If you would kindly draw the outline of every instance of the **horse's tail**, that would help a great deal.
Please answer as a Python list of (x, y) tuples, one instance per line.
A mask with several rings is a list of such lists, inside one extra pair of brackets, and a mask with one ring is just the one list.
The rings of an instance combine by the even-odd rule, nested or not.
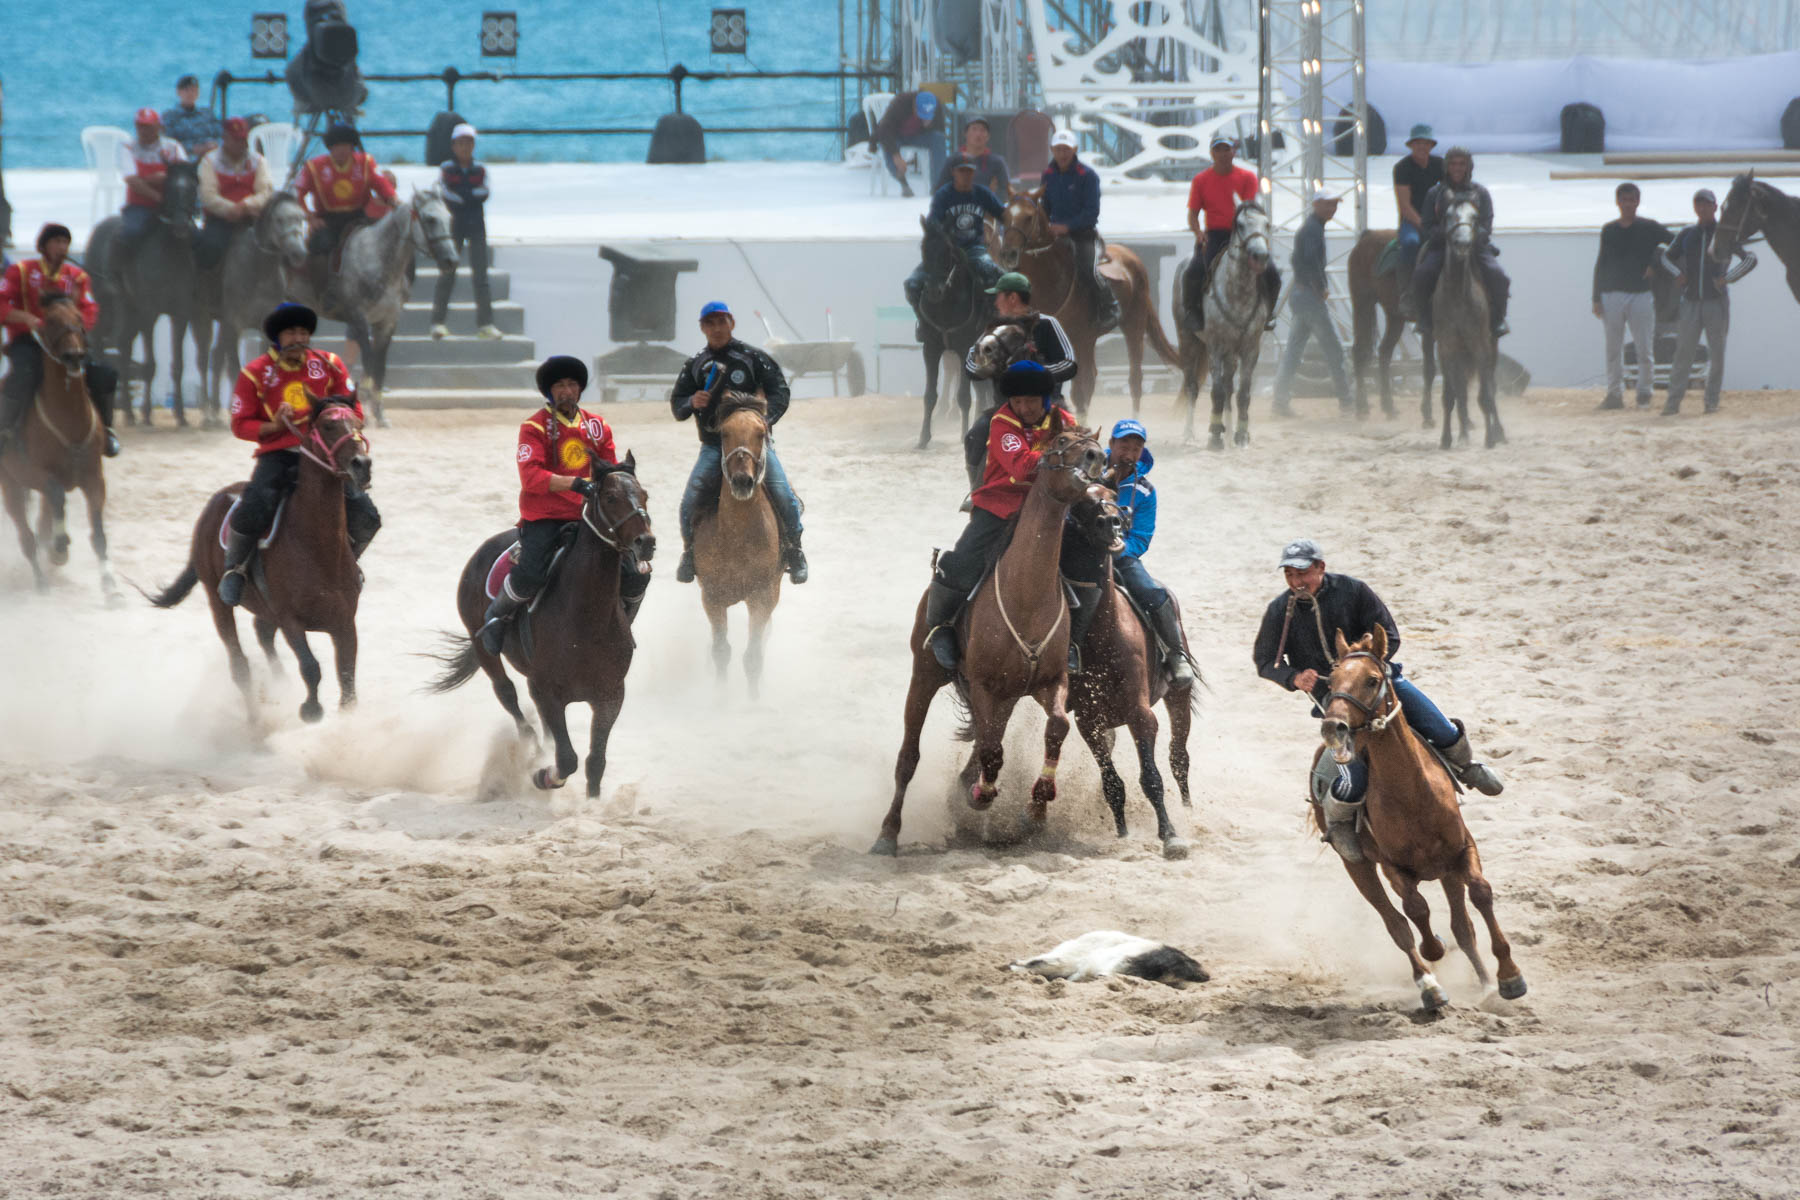
[(151, 595), (138, 588), (139, 592), (156, 607), (166, 609), (179, 605), (195, 587), (198, 581), (198, 575), (195, 566), (190, 562), (174, 582), (158, 594)]
[(1167, 366), (1178, 368), (1182, 366), (1181, 357), (1176, 348), (1170, 343), (1162, 326), (1157, 308), (1152, 300), (1146, 295), (1146, 313), (1145, 328), (1152, 346)]
[(426, 655), (445, 665), (446, 671), (427, 687), (430, 692), (442, 694), (456, 689), (470, 680), (479, 670), (474, 639), (468, 635), (445, 632), (441, 635), (442, 652)]
[(955, 714), (959, 724), (954, 736), (956, 741), (973, 743), (976, 739), (975, 730), (970, 701), (968, 680), (959, 670), (953, 678), (952, 698)]

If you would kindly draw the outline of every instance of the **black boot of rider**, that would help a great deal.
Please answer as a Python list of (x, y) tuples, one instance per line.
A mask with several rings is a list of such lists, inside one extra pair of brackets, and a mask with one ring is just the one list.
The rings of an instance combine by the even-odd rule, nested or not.
[(1169, 674), (1173, 685), (1178, 688), (1189, 688), (1195, 681), (1195, 675), (1183, 647), (1182, 635), (1174, 604), (1166, 598), (1163, 603), (1149, 612), (1151, 626), (1164, 651), (1164, 668)]
[(1075, 584), (1074, 589), (1078, 599), (1078, 606), (1071, 609), (1069, 639), (1068, 672), (1071, 676), (1084, 674), (1082, 647), (1086, 636), (1098, 612), (1099, 585)]
[(484, 623), (476, 633), (481, 645), (488, 655), (496, 658), (501, 654), (509, 624), (525, 601), (512, 593), (509, 580), (501, 586), (499, 593), (490, 604), (484, 615)]
[(800, 544), (799, 538), (795, 537), (783, 543), (782, 550), (783, 569), (787, 572), (792, 583), (797, 584), (804, 584), (809, 577), (808, 563)]
[(1269, 316), (1264, 329), (1271, 331), (1276, 327), (1275, 314), (1279, 303), (1281, 284), (1280, 274), (1271, 266), (1261, 274), (1259, 281), (1263, 296), (1268, 306)]
[(948, 673), (957, 670), (960, 655), (954, 623), (964, 601), (962, 591), (934, 577), (928, 591), (925, 614), (926, 642), (939, 666)]
[(234, 528), (228, 530), (224, 558), (224, 572), (219, 581), (217, 591), (220, 601), (228, 606), (234, 607), (240, 603), (246, 580), (246, 566), (256, 544), (256, 535), (242, 533)]

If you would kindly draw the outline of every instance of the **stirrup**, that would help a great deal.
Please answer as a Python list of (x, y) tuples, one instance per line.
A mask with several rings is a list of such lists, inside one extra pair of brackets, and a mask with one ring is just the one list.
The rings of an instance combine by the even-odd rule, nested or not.
[(235, 607), (240, 604), (245, 586), (247, 573), (244, 566), (230, 568), (222, 574), (217, 587), (217, 594), (220, 601), (229, 607)]

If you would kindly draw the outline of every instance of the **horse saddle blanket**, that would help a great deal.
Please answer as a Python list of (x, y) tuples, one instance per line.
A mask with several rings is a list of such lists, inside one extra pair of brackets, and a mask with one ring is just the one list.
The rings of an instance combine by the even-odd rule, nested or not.
[[(274, 518), (269, 529), (259, 540), (257, 544), (259, 549), (266, 549), (275, 541), (291, 494), (282, 497), (277, 506)], [(228, 534), (231, 527), (231, 519), (241, 501), (240, 497), (234, 497), (219, 529), (218, 536), (219, 545), (222, 549), (227, 546)]]
[[(516, 539), (495, 560), (488, 572), (485, 584), (485, 595), (490, 601), (496, 599), (518, 560), (522, 544)], [(558, 572), (561, 563), (573, 541), (578, 528), (578, 522), (570, 522), (565, 525), (558, 539), (546, 572), (546, 584), (530, 602), (527, 610), (534, 610), (542, 596), (547, 593)]]
[(1377, 277), (1389, 274), (1396, 270), (1400, 262), (1401, 250), (1398, 238), (1393, 238), (1386, 243), (1378, 259), (1375, 273)]

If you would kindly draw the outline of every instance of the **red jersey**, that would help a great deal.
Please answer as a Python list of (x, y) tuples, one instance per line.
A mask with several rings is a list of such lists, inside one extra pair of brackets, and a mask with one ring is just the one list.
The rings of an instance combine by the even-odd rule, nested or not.
[(1204, 212), (1203, 230), (1230, 230), (1233, 226), (1239, 201), (1248, 202), (1256, 201), (1259, 181), (1256, 174), (1246, 168), (1235, 166), (1229, 174), (1221, 175), (1210, 166), (1194, 176), (1190, 188), (1188, 207), (1190, 212)]
[(284, 369), (273, 352), (261, 355), (242, 370), (234, 388), (231, 410), (232, 431), (238, 438), (258, 443), (254, 456), (299, 446), (299, 438), (284, 429), (265, 439), (259, 432), (260, 425), (274, 420), (283, 403), (292, 407), (304, 418), (310, 418), (316, 406), (327, 397), (351, 395), (351, 404), (359, 418), (363, 417), (359, 402), (353, 395), (346, 366), (337, 354), (308, 348), (303, 364), (295, 370)]
[[(91, 296), (89, 278), (83, 269), (65, 259), (55, 272), (48, 271), (41, 259), (26, 259), (8, 265), (0, 279), (0, 320), (15, 309), (22, 309), (41, 318), (43, 314), (41, 295), (47, 291), (60, 291), (74, 299), (80, 311), (84, 326), (91, 331), (97, 322), (98, 308)], [(22, 326), (9, 326), (11, 340), (30, 335)]]
[[(120, 146), (117, 159), (121, 174), (137, 176), (149, 182), (160, 184), (165, 176), (169, 163), (187, 161), (186, 153), (178, 142), (161, 135), (155, 144), (146, 147), (135, 137)], [(157, 207), (160, 202), (126, 188), (126, 205), (144, 207)]]
[(986, 464), (983, 480), (973, 493), (972, 504), (1004, 519), (1010, 519), (1019, 511), (1032, 484), (1043, 452), (1058, 433), (1075, 425), (1074, 416), (1058, 406), (1048, 406), (1043, 421), (1029, 428), (1025, 427), (1009, 407), (1001, 407), (991, 420), (987, 444)]
[(322, 215), (356, 212), (369, 204), (372, 195), (377, 195), (393, 204), (397, 199), (395, 188), (381, 174), (373, 158), (364, 151), (354, 151), (348, 166), (340, 169), (327, 152), (307, 161), (296, 183), (296, 193), (303, 200), (312, 195), (314, 210)]
[(552, 476), (586, 477), (594, 460), (613, 466), (618, 463), (612, 431), (603, 419), (580, 408), (573, 420), (564, 419), (546, 406), (521, 424), (516, 455), (521, 483), (520, 506), (521, 521), (552, 520), (571, 521), (581, 519), (584, 496), (574, 491), (551, 492), (550, 483)]

